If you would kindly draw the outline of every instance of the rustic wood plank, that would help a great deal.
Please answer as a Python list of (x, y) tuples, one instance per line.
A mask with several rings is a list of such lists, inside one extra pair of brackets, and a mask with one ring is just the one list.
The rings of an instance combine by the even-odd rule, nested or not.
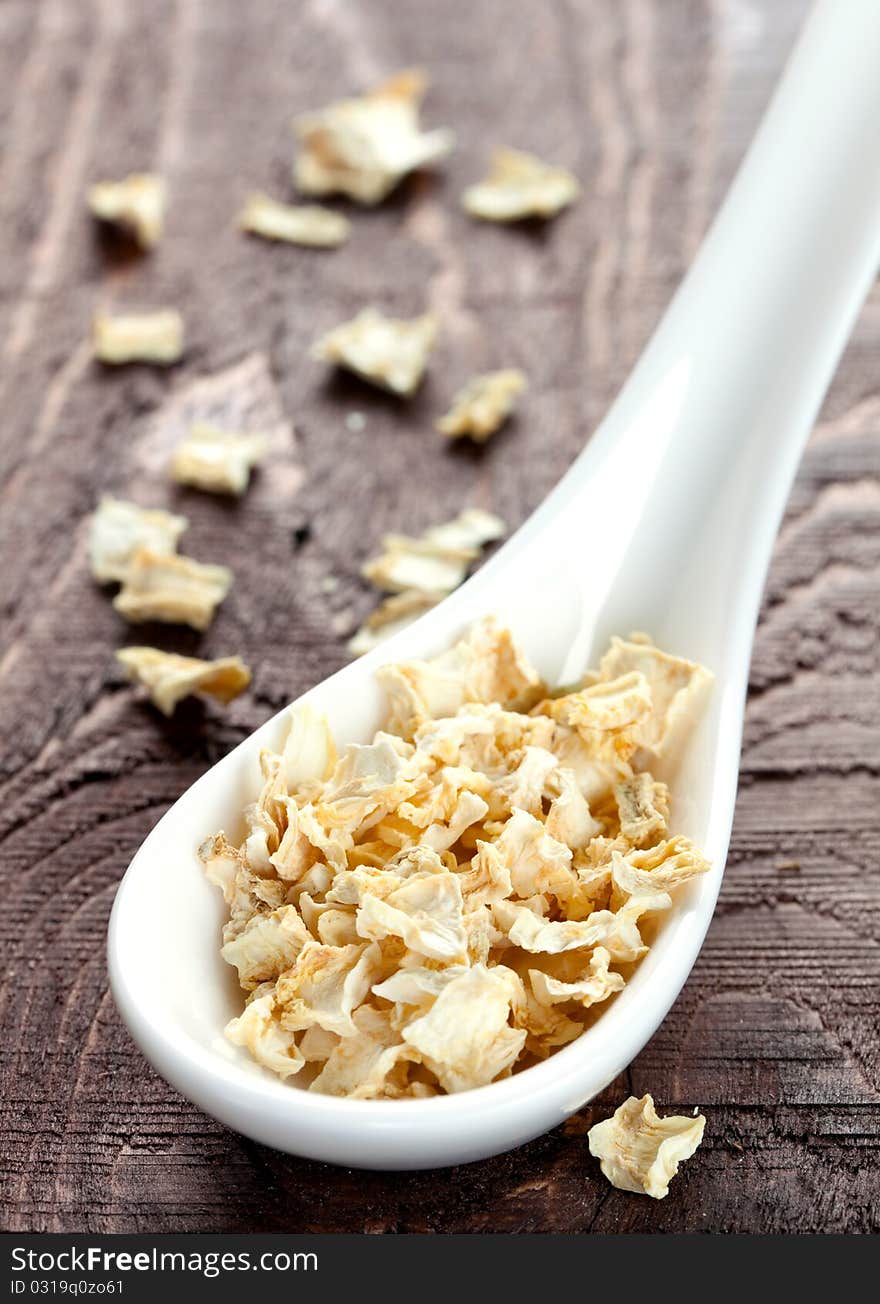
[[(127, 1037), (106, 990), (103, 934), (117, 880), (143, 836), (184, 787), (270, 712), (345, 661), (344, 640), (372, 604), (357, 569), (385, 528), (423, 528), (471, 502), (495, 508), (515, 527), (556, 481), (612, 398), (684, 271), (762, 111), (807, 1), (635, 0), (485, 0), (456, 8), (316, 0), (292, 8), (282, 0), (182, 0), (7, 3), (0, 12), (0, 401), (2, 405), (0, 545), (0, 826), (5, 894), (0, 936), (8, 964), (0, 997), (0, 1200), (3, 1226), (16, 1230), (865, 1231), (878, 1228), (880, 1097), (876, 1011), (880, 928), (880, 696), (877, 692), (880, 595), (879, 291), (872, 292), (804, 460), (772, 566), (755, 652), (736, 827), (718, 913), (692, 977), (663, 1027), (625, 1075), (570, 1124), (510, 1155), (442, 1174), (355, 1174), (287, 1158), (226, 1132), (152, 1075)], [(234, 566), (236, 587), (204, 638), (158, 629), (137, 632), (184, 651), (241, 652), (257, 670), (252, 693), (223, 712), (187, 705), (171, 723), (159, 719), (113, 669), (112, 652), (130, 636), (85, 571), (85, 517), (105, 489), (175, 505), (191, 516), (190, 551)], [(359, 215), (351, 243), (331, 256), (267, 247), (240, 237), (230, 219), (252, 185), (286, 193), (292, 114), (417, 61), (432, 69), (428, 118), (457, 127), (460, 147), (436, 177), (415, 179), (379, 211)], [(707, 1109), (706, 1142), (661, 1205), (611, 1190), (586, 1152), (585, 1130), (630, 1091), (651, 1090), (662, 1107)], [(308, 360), (311, 339), (370, 299), (407, 313), (432, 305), (445, 327), (430, 381), (405, 407)], [(162, 460), (184, 408), (214, 403), (258, 413), (276, 430), (276, 455), (244, 503), (226, 506), (165, 484)], [(544, 233), (473, 226), (454, 203), (496, 142), (522, 145), (577, 169), (586, 197)], [(184, 364), (169, 373), (98, 371), (83, 344), (96, 305), (161, 305), (184, 308), (190, 345)], [(136, 260), (95, 236), (80, 203), (88, 179), (159, 166), (171, 186), (169, 234), (153, 258)], [(518, 419), (484, 450), (449, 449), (431, 433), (431, 418), (473, 367), (522, 365), (532, 383)], [(368, 418), (360, 435), (344, 425), (354, 409)]]

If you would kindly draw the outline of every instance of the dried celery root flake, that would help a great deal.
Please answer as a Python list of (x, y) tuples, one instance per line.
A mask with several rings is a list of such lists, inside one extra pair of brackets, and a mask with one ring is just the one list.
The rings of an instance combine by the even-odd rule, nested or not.
[(449, 412), (436, 422), (436, 428), (450, 439), (469, 435), (475, 442), (482, 443), (498, 430), (512, 412), (517, 397), (525, 390), (527, 382), (523, 373), (515, 368), (491, 372), (475, 377), (455, 397)]
[(179, 539), (188, 526), (187, 517), (156, 509), (145, 509), (131, 502), (104, 495), (91, 519), (89, 549), (92, 574), (99, 583), (123, 580), (133, 556), (142, 547), (148, 548), (156, 555), (170, 555), (175, 553)]
[(92, 184), (87, 193), (88, 208), (97, 219), (117, 226), (130, 233), (142, 249), (147, 250), (157, 245), (162, 233), (165, 208), (165, 186), (161, 178), (152, 173), (131, 174), (121, 181), (105, 181)]
[(261, 192), (254, 192), (248, 198), (239, 218), (239, 226), (245, 232), (273, 241), (280, 241), (308, 247), (321, 248), (337, 247), (349, 239), (352, 224), (341, 214), (319, 205), (290, 205), (275, 200)]
[(344, 194), (365, 205), (379, 204), (408, 173), (444, 156), (453, 148), (454, 134), (445, 128), (422, 133), (419, 123), (419, 109), (427, 87), (426, 77), (419, 70), (408, 70), (389, 79), (364, 96), (342, 100), (297, 119), (294, 125), (300, 144), (294, 168), (294, 183), (302, 193), (312, 195)]
[(205, 423), (196, 423), (175, 450), (170, 465), (170, 477), (178, 483), (192, 486), (210, 492), (240, 495), (247, 489), (252, 468), (260, 462), (266, 450), (266, 439), (262, 434), (225, 431)]
[(658, 1117), (651, 1095), (647, 1094), (642, 1099), (630, 1097), (617, 1109), (612, 1117), (593, 1126), (588, 1133), (590, 1153), (600, 1160), (603, 1174), (617, 1188), (661, 1199), (668, 1194), (669, 1183), (682, 1163), (694, 1153), (702, 1140), (706, 1120), (702, 1115)]
[(366, 380), (401, 396), (409, 396), (416, 390), (422, 378), (437, 333), (436, 318), (430, 313), (411, 319), (390, 318), (375, 308), (366, 308), (353, 319), (336, 327), (317, 341), (313, 349), (313, 357), (348, 369)]
[(355, 656), (363, 656), (414, 622), (418, 617), (434, 607), (441, 597), (418, 589), (406, 589), (388, 597), (369, 616), (348, 642), (348, 650)]
[(113, 604), (116, 610), (128, 620), (135, 623), (153, 620), (162, 622), (187, 624), (199, 631), (206, 630), (213, 618), (216, 608), (224, 599), (232, 582), (232, 573), (226, 567), (200, 563), (186, 557), (158, 555), (146, 548), (141, 548), (134, 555), (124, 578), (123, 585)]
[(96, 314), (93, 321), (93, 343), (95, 358), (108, 365), (123, 365), (134, 361), (167, 366), (178, 361), (183, 354), (184, 322), (179, 312), (169, 309), (146, 313), (114, 316), (103, 313)]
[(553, 217), (577, 198), (580, 192), (580, 186), (575, 176), (563, 168), (547, 164), (537, 157), (527, 152), (504, 148), (495, 152), (489, 174), (483, 181), (466, 189), (462, 196), (462, 206), (471, 215), (488, 221), (505, 222), (536, 217), (546, 219)]
[(125, 669), (130, 679), (140, 683), (148, 689), (152, 701), (165, 715), (171, 716), (180, 701), (190, 695), (207, 696), (226, 704), (242, 693), (251, 682), (251, 672), (239, 656), (210, 660), (205, 660), (167, 653), (148, 646), (132, 646), (117, 651), (116, 658)]

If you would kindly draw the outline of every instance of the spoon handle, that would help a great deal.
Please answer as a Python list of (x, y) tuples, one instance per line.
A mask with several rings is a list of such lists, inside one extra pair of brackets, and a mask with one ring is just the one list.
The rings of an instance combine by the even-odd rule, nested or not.
[(556, 489), (484, 573), (487, 585), (521, 550), (584, 559), (597, 549), (608, 588), (585, 596), (601, 616), (591, 635), (597, 642), (635, 618), (661, 638), (675, 603), (700, 603), (702, 619), (689, 650), (695, 657), (718, 648), (717, 621), (724, 621), (746, 662), (770, 553), (803, 446), (863, 299), (880, 262), (880, 3), (876, 0), (818, 0), (739, 174), (696, 260), (636, 368), (600, 428)]

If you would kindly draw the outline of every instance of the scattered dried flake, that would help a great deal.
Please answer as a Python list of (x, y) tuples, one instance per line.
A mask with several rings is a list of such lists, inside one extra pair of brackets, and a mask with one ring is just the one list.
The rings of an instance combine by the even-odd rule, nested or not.
[(322, 248), (338, 247), (350, 237), (351, 224), (343, 215), (327, 208), (315, 205), (300, 206), (281, 203), (260, 192), (250, 194), (239, 219), (239, 225), (242, 230), (269, 240), (286, 242), (309, 247)]
[(436, 338), (437, 326), (435, 317), (429, 313), (413, 319), (389, 318), (377, 309), (367, 308), (351, 320), (335, 328), (318, 340), (313, 349), (313, 357), (349, 369), (364, 379), (401, 396), (410, 396), (419, 385)]
[(694, 1154), (702, 1139), (706, 1121), (703, 1115), (658, 1117), (652, 1097), (647, 1093), (642, 1099), (630, 1097), (617, 1109), (612, 1117), (593, 1126), (588, 1133), (590, 1153), (600, 1160), (603, 1175), (617, 1188), (661, 1199), (668, 1194), (669, 1183), (676, 1174), (680, 1164)]
[(373, 206), (387, 196), (405, 175), (446, 155), (454, 145), (454, 134), (445, 128), (423, 133), (419, 124), (419, 111), (427, 86), (425, 75), (416, 69), (393, 76), (365, 96), (338, 101), (321, 110), (301, 117), (294, 123), (300, 146), (294, 169), (295, 184), (302, 193), (314, 195), (344, 194), (361, 203)]
[(440, 549), (465, 550), (478, 550), (488, 544), (504, 538), (507, 532), (507, 526), (501, 518), (494, 514), (479, 508), (467, 508), (452, 520), (426, 530), (422, 537), (422, 542)]
[(113, 605), (124, 618), (135, 623), (153, 620), (162, 622), (187, 624), (199, 631), (207, 629), (219, 604), (223, 601), (232, 582), (232, 573), (226, 567), (199, 563), (187, 557), (158, 555), (148, 548), (141, 548), (133, 556)]
[(490, 221), (507, 222), (530, 218), (550, 219), (575, 200), (581, 191), (576, 178), (565, 169), (547, 164), (532, 154), (512, 149), (499, 149), (494, 153), (490, 173), (485, 180), (468, 188), (462, 196), (463, 207), (472, 216)]
[(165, 187), (161, 178), (153, 174), (130, 174), (121, 181), (113, 182), (107, 181), (94, 184), (88, 189), (87, 200), (90, 211), (98, 220), (118, 226), (130, 234), (143, 249), (147, 250), (157, 245), (162, 233), (165, 208)]
[[(546, 1056), (580, 1036), (598, 1008), (624, 987), (620, 966), (635, 964), (647, 949), (642, 920), (671, 908), (675, 891), (709, 865), (688, 839), (668, 832), (668, 788), (639, 766), (640, 747), (631, 735), (650, 726), (655, 707), (648, 674), (639, 668), (586, 677), (580, 688), (551, 697), (506, 630), (487, 618), (453, 648), (431, 661), (383, 667), (378, 676), (390, 691), (390, 720), (369, 743), (349, 744), (338, 758), (326, 722), (307, 706), (294, 710), (282, 750), (260, 753), (261, 788), (244, 813), (245, 834), (238, 847), (220, 833), (199, 848), (209, 879), (222, 890), (230, 913), (223, 934), (223, 956), (236, 967), (250, 1002), (230, 1034), (260, 1062), (288, 1076), (308, 1062), (314, 1091), (365, 1099), (422, 1096), (481, 1086)], [(479, 517), (455, 521), (435, 546), (463, 547), (488, 528)]]
[(159, 510), (144, 509), (133, 503), (104, 495), (91, 520), (89, 547), (91, 567), (94, 578), (101, 583), (124, 580), (135, 552), (146, 547), (156, 556), (167, 556), (175, 553), (180, 538), (188, 525), (188, 518)]
[(225, 431), (204, 423), (196, 423), (175, 450), (170, 465), (170, 476), (175, 482), (211, 492), (241, 495), (247, 488), (252, 470), (263, 458), (268, 443), (262, 434)]
[(151, 647), (128, 647), (117, 651), (116, 656), (131, 679), (146, 686), (153, 702), (166, 716), (172, 715), (178, 703), (189, 695), (204, 695), (223, 703), (228, 703), (243, 692), (251, 682), (251, 671), (238, 656), (209, 660), (204, 660), (166, 653)]
[(475, 377), (455, 397), (450, 411), (436, 423), (437, 430), (451, 438), (470, 436), (475, 442), (483, 443), (501, 427), (513, 410), (516, 398), (526, 389), (526, 378), (520, 370), (510, 369), (496, 371)]
[(104, 364), (119, 365), (135, 362), (169, 365), (178, 361), (182, 357), (184, 334), (183, 319), (177, 310), (161, 310), (155, 312), (114, 316), (98, 313), (93, 320), (93, 344), (95, 357)]
[(392, 593), (370, 616), (349, 642), (349, 649), (353, 655), (363, 655), (406, 627), (461, 583), (483, 546), (504, 536), (507, 527), (500, 518), (481, 509), (468, 508), (451, 521), (427, 529), (419, 538), (393, 534), (384, 536), (382, 553), (366, 562), (361, 573), (376, 586)]
[(389, 596), (370, 615), (348, 643), (348, 650), (355, 656), (364, 655), (413, 623), (420, 616), (437, 605), (441, 596), (415, 589), (405, 589), (401, 592)]

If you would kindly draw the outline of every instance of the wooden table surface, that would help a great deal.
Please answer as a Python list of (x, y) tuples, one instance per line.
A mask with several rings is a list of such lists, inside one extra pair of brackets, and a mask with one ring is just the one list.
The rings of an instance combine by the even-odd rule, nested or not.
[[(665, 1024), (623, 1077), (570, 1124), (505, 1157), (447, 1172), (389, 1175), (344, 1171), (283, 1156), (226, 1131), (174, 1093), (145, 1065), (107, 994), (103, 938), (117, 882), (144, 835), (186, 786), (270, 713), (346, 661), (345, 640), (375, 601), (357, 572), (385, 529), (421, 530), (471, 503), (494, 509), (516, 527), (551, 489), (611, 401), (685, 270), (757, 123), (806, 7), (802, 0), (457, 0), (440, 6), (388, 0), (4, 0), (0, 7), (0, 412), (2, 419), (0, 771), (4, 874), (0, 1195), (7, 1229), (73, 1231), (866, 1231), (879, 1225), (880, 1119), (877, 1007), (879, 927), (880, 291), (870, 296), (806, 454), (775, 554), (755, 650), (736, 826), (718, 912), (693, 975)], [(416, 177), (379, 210), (358, 213), (351, 243), (330, 255), (263, 244), (237, 234), (232, 219), (249, 188), (288, 192), (291, 116), (416, 62), (431, 70), (427, 122), (456, 128), (459, 148), (433, 177)], [(234, 567), (236, 585), (205, 637), (164, 627), (129, 631), (87, 573), (86, 517), (104, 490), (186, 510), (189, 553)], [(585, 1130), (628, 1094), (651, 1091), (662, 1109), (703, 1107), (707, 1138), (662, 1203), (612, 1190), (588, 1154)], [(408, 316), (429, 305), (442, 317), (442, 337), (426, 385), (409, 404), (327, 374), (307, 353), (315, 336), (371, 301)], [(574, 167), (585, 185), (581, 203), (544, 230), (508, 230), (468, 222), (455, 201), (497, 142), (515, 144)], [(185, 652), (240, 653), (255, 667), (254, 690), (226, 711), (187, 705), (170, 724), (146, 706), (113, 665), (117, 646), (145, 640)], [(272, 428), (274, 457), (241, 504), (172, 489), (163, 476), (167, 451), (193, 411)], [(137, 258), (97, 238), (82, 205), (86, 182), (143, 167), (161, 171), (171, 191), (167, 237), (153, 257)], [(182, 308), (190, 341), (184, 363), (166, 372), (137, 367), (104, 373), (90, 361), (86, 334), (96, 306)], [(494, 365), (521, 365), (531, 381), (519, 418), (483, 450), (445, 446), (430, 424), (468, 373)], [(353, 410), (367, 417), (362, 432), (345, 425)]]

